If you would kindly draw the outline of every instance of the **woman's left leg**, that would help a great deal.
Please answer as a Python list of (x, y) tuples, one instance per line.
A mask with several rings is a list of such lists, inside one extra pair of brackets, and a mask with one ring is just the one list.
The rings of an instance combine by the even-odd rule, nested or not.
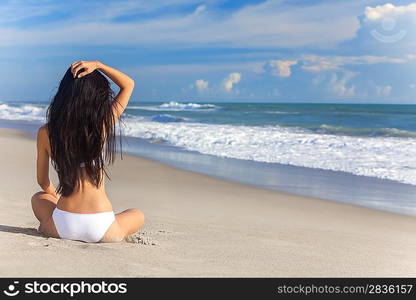
[(49, 236), (54, 237), (60, 237), (57, 231), (54, 223), (52, 217), (53, 210), (55, 210), (58, 199), (52, 195), (42, 191), (34, 194), (31, 199), (32, 207), (34, 214), (39, 221), (40, 222), (39, 231)]

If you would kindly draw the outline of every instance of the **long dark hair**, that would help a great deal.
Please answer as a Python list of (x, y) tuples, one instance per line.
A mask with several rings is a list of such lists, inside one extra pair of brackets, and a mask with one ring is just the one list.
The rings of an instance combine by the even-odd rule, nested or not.
[[(83, 175), (80, 165), (84, 162), (86, 173), (91, 183), (98, 188), (103, 179), (102, 170), (109, 179), (104, 163), (113, 164), (115, 156), (115, 125), (116, 121), (113, 111), (113, 106), (118, 104), (114, 98), (114, 93), (109, 82), (105, 76), (96, 70), (80, 78), (74, 78), (70, 68), (69, 68), (62, 79), (57, 92), (47, 110), (47, 126), (51, 150), (52, 165), (56, 169), (59, 179), (59, 184), (56, 192), (64, 196), (68, 196), (79, 189), (80, 181)], [(85, 70), (81, 69), (79, 73)]]

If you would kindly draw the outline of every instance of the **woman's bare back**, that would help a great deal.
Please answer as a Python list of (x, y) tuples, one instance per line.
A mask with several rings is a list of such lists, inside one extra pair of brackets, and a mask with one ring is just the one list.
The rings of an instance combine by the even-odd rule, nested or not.
[[(119, 241), (128, 235), (137, 231), (144, 223), (144, 215), (139, 209), (126, 210), (118, 214), (114, 214), (111, 204), (106, 194), (104, 170), (88, 167), (67, 165), (66, 157), (61, 156), (63, 151), (55, 153), (55, 149), (60, 149), (62, 145), (69, 155), (78, 153), (100, 155), (96, 152), (104, 141), (111, 147), (106, 154), (110, 153), (112, 158), (115, 152), (114, 143), (114, 121), (120, 117), (127, 105), (134, 87), (134, 81), (125, 74), (98, 61), (81, 61), (71, 64), (60, 83), (58, 90), (48, 109), (47, 117), (48, 123), (39, 129), (37, 140), (37, 182), (43, 190), (32, 195), (32, 206), (35, 216), (40, 222), (40, 230), (50, 236), (94, 242), (100, 241), (107, 242)], [(67, 180), (63, 181), (59, 189), (65, 197), (58, 195), (55, 188), (49, 178), (49, 164), (53, 155), (57, 156), (56, 164), (62, 165), (63, 169), (58, 171), (60, 177), (64, 176)], [(102, 72), (121, 88), (117, 95), (113, 100), (110, 84)], [(78, 133), (82, 133), (80, 143), (92, 142), (88, 146), (92, 152), (80, 147), (74, 139)], [(104, 137), (97, 136), (102, 123)], [(74, 93), (66, 93), (65, 91), (75, 89)], [(84, 106), (92, 109), (80, 111)], [(52, 154), (50, 143), (53, 144), (54, 153)], [(79, 170), (73, 168), (81, 168), (81, 176), (79, 176)], [(51, 140), (48, 134), (48, 128), (51, 135)], [(99, 160), (102, 169), (103, 161)], [(108, 143), (107, 136), (111, 139)], [(100, 107), (99, 111), (94, 109)]]

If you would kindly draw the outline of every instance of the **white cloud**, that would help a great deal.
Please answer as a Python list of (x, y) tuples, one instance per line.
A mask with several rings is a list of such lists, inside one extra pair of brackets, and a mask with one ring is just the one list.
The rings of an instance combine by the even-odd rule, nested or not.
[(388, 85), (386, 86), (376, 86), (376, 94), (379, 96), (388, 96), (390, 95), (392, 90), (392, 86)]
[(199, 80), (196, 80), (195, 84), (194, 84), (198, 92), (202, 93), (208, 91), (209, 85), (208, 81), (206, 81), (202, 79), (197, 79)]
[(304, 55), (302, 59), (303, 64), (302, 68), (308, 71), (317, 72), (340, 69), (341, 67), (349, 65), (364, 65), (384, 63), (401, 64), (416, 60), (416, 55), (406, 55), (399, 57), (377, 56), (372, 56), (368, 55), (364, 56), (326, 56), (308, 55)]
[(356, 93), (355, 86), (353, 85), (347, 86), (349, 82), (353, 77), (357, 75), (357, 73), (348, 71), (341, 75), (336, 74), (334, 73), (331, 78), (329, 82), (329, 86), (331, 91), (337, 95), (340, 96), (354, 96)]
[(386, 18), (395, 18), (399, 16), (406, 15), (416, 15), (416, 3), (412, 3), (408, 5), (400, 6), (396, 6), (388, 2), (387, 4), (375, 6), (376, 7), (365, 7), (365, 16), (366, 20), (371, 21), (377, 21), (382, 20)]
[(310, 55), (305, 55), (303, 60), (304, 66), (303, 64), (302, 68), (308, 71), (319, 72), (329, 70), (333, 70), (339, 68), (339, 64), (336, 63), (331, 59), (327, 57), (322, 56)]
[(269, 69), (273, 75), (280, 77), (290, 77), (292, 72), (291, 70), (291, 66), (296, 65), (298, 61), (294, 60), (271, 60), (265, 64), (264, 68)]
[[(229, 29), (238, 36), (249, 38), (247, 41), (250, 45), (262, 46), (287, 47), (315, 46), (321, 48), (335, 45), (339, 42), (354, 38), (360, 25), (357, 17), (361, 11), (360, 4), (346, 1), (339, 3), (328, 2), (322, 3), (312, 3), (304, 6), (290, 5), (290, 1), (284, 1), (270, 0), (259, 4), (246, 6), (234, 14), (227, 23)], [(337, 18), (333, 17), (336, 14)]]
[(194, 15), (198, 15), (204, 13), (202, 12), (206, 11), (206, 5), (199, 5), (195, 10), (193, 13)]
[(219, 72), (226, 73), (231, 72), (237, 69), (241, 72), (244, 71), (250, 72), (262, 65), (262, 62), (243, 62), (239, 63), (218, 62), (214, 63), (196, 63), (192, 64), (188, 63), (166, 64), (154, 65), (144, 65), (139, 68), (135, 66), (128, 68), (124, 68), (124, 70), (133, 76), (159, 77), (162, 72), (166, 76), (188, 76), (193, 78), (202, 76), (206, 74), (213, 74)]
[(223, 86), (226, 92), (230, 92), (233, 90), (233, 86), (238, 83), (241, 79), (241, 73), (233, 72), (235, 73), (230, 73), (227, 77), (223, 82)]
[[(112, 8), (82, 1), (82, 6), (89, 9), (81, 9), (74, 16), (54, 22), (51, 27), (47, 23), (29, 27), (13, 26), (9, 24), (5, 26), (0, 25), (0, 46), (23, 45), (83, 45), (87, 43), (91, 45), (144, 45), (148, 46), (163, 45), (180, 48), (201, 45), (208, 47), (246, 47), (250, 48), (263, 47), (294, 47), (309, 46), (321, 48), (334, 46), (338, 43), (353, 38), (360, 26), (357, 17), (362, 5), (352, 1), (337, 3), (315, 3), (300, 7), (287, 2), (272, 0), (245, 6), (228, 14), (216, 14), (217, 10), (207, 11), (204, 5), (197, 6), (191, 14), (178, 13), (180, 5), (200, 4), (195, 0), (174, 1), (117, 1), (108, 6)], [(120, 18), (127, 14), (154, 12), (162, 10), (167, 7), (176, 7), (171, 14), (165, 14), (151, 19), (145, 18), (127, 22), (114, 22), (114, 18)], [(57, 5), (48, 10), (50, 15), (68, 10), (69, 3), (61, 6)], [(14, 6), (12, 1), (7, 11), (14, 11), (12, 18), (19, 18), (19, 11), (13, 8), (24, 10), (24, 6)], [(43, 2), (39, 2), (36, 10), (43, 10)]]
[(360, 32), (363, 33), (363, 38), (366, 34), (370, 33), (372, 37), (371, 39), (362, 44), (362, 46), (367, 47), (374, 43), (374, 45), (379, 52), (390, 52), (392, 43), (400, 53), (414, 51), (416, 44), (416, 3), (414, 2), (406, 5), (400, 5), (389, 3), (372, 7), (369, 6), (365, 8), (363, 22), (361, 23), (362, 29)]

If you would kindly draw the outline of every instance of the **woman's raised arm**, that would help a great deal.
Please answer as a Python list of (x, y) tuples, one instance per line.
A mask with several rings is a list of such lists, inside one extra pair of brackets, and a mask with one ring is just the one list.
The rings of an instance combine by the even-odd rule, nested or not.
[[(114, 113), (116, 118), (119, 118), (125, 109), (128, 103), (135, 85), (134, 80), (127, 75), (118, 70), (117, 70), (98, 61), (82, 61), (71, 64), (71, 70), (75, 78), (80, 78), (92, 72), (97, 69), (103, 73), (110, 78), (113, 82), (119, 86), (120, 90), (115, 99)], [(85, 71), (80, 72), (82, 69)]]

